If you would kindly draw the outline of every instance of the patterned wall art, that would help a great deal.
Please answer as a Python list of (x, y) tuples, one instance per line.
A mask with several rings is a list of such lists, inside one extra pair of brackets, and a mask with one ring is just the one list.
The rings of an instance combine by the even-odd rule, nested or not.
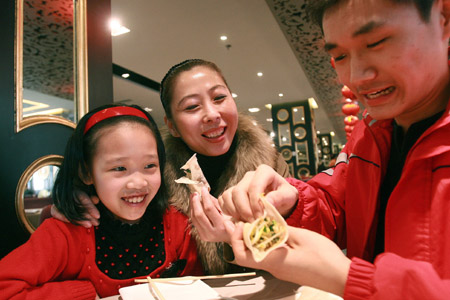
[(267, 3), (285, 36), (299, 62), (310, 82), (317, 97), (317, 101), (320, 107), (324, 108), (335, 129), (335, 133), (341, 140), (345, 140), (346, 133), (342, 124), (341, 101), (341, 89), (342, 85), (338, 82), (336, 73), (330, 63), (330, 57), (322, 48), (323, 43), (322, 34), (320, 28), (311, 22), (308, 17), (305, 8), (307, 0), (266, 0)]
[(74, 63), (74, 32), (73, 28), (74, 24), (74, 7), (73, 0), (25, 0), (23, 5), (24, 13), (23, 40), (23, 87), (43, 94), (50, 95), (69, 100), (74, 100), (74, 71), (73, 67)]

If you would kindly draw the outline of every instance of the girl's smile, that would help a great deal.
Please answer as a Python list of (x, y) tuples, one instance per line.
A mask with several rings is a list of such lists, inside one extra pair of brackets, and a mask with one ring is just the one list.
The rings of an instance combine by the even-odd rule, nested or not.
[(137, 222), (144, 214), (147, 208), (161, 186), (161, 178), (156, 141), (150, 129), (143, 125), (134, 123), (121, 123), (120, 125), (100, 131), (96, 151), (93, 159), (91, 181), (95, 186), (97, 194), (104, 205), (118, 218), (127, 223)]

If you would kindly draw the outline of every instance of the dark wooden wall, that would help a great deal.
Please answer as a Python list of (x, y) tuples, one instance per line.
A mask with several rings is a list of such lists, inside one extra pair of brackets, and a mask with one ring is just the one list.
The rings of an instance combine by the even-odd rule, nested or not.
[[(14, 133), (14, 98), (15, 94), (14, 63), (15, 11), (15, 1), (4, 1), (0, 13), (0, 112), (0, 250), (0, 258), (24, 242), (29, 238), (29, 234), (19, 222), (15, 208), (15, 196), (16, 188), (19, 178), (28, 165), (38, 158), (50, 154), (57, 154), (62, 155), (68, 138), (72, 132), (71, 128), (57, 124), (43, 124), (30, 127), (18, 133)], [(88, 1), (87, 27), (88, 31), (88, 61), (89, 109), (93, 108), (113, 101), (112, 78), (112, 60), (111, 37), (107, 26), (111, 8), (110, 0)]]

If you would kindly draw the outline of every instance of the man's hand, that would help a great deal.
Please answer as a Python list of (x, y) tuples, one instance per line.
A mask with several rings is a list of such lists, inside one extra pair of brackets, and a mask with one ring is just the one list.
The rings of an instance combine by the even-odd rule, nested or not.
[[(99, 225), (100, 214), (95, 205), (99, 202), (98, 197), (94, 196), (90, 197), (85, 193), (80, 191), (74, 192), (74, 198), (78, 199), (79, 202), (86, 208), (86, 213), (83, 217), (87, 220), (77, 222), (78, 225), (82, 225), (83, 227), (88, 228)], [(69, 220), (60, 212), (58, 210), (53, 204), (51, 210), (51, 215), (55, 218), (64, 222), (69, 222)]]
[(305, 229), (289, 227), (289, 237), (285, 245), (272, 251), (262, 261), (258, 263), (254, 260), (251, 252), (245, 245), (243, 238), (243, 222), (236, 225), (228, 221), (225, 226), (231, 237), (231, 243), (237, 264), (257, 269), (262, 269), (271, 273), (275, 276), (283, 280), (297, 283), (297, 284), (310, 286), (342, 296), (346, 282), (351, 261), (343, 253), (331, 240), (317, 233)]
[(271, 167), (266, 165), (260, 165), (255, 171), (247, 172), (241, 181), (237, 185), (226, 190), (218, 199), (221, 207), (224, 213), (231, 216), (236, 220), (248, 221), (251, 222), (263, 214), (263, 207), (260, 201), (261, 195), (264, 194), (267, 201), (274, 205), (275, 208), (284, 216), (290, 213), (292, 209), (298, 201), (298, 192), (296, 188), (291, 185)]
[(211, 195), (204, 186), (202, 189), (202, 197), (197, 193), (191, 194), (190, 205), (190, 211), (191, 221), (197, 230), (201, 239), (205, 241), (214, 242), (230, 242), (230, 237), (224, 226), (224, 222), (230, 219), (230, 217), (223, 214), (221, 210), (217, 199)]

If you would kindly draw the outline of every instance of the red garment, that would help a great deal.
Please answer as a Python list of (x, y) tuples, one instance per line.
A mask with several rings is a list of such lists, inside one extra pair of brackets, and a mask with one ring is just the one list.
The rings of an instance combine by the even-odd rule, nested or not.
[[(118, 288), (135, 284), (134, 279), (120, 280), (112, 279), (98, 269), (95, 260), (95, 237), (94, 230), (63, 222), (50, 218), (40, 225), (27, 242), (10, 253), (0, 261), (0, 299), (95, 299), (96, 293), (101, 297), (105, 297), (118, 294)], [(203, 275), (202, 267), (197, 257), (197, 251), (195, 241), (191, 237), (186, 216), (171, 207), (163, 216), (164, 228), (166, 260), (161, 266), (150, 274), (151, 277), (156, 277), (173, 262), (179, 259), (187, 259), (186, 267), (180, 275)]]
[(321, 233), (335, 241), (342, 248), (347, 248), (347, 256), (353, 258), (344, 295), (344, 299), (450, 299), (450, 115), (449, 104), (442, 117), (419, 138), (408, 153), (401, 177), (389, 198), (386, 210), (385, 245), (385, 252), (377, 257), (374, 264), (366, 262), (373, 260), (376, 228), (378, 218), (379, 190), (386, 171), (390, 152), (392, 120), (378, 121), (371, 119), (368, 115), (355, 126), (350, 139), (338, 157), (336, 167), (319, 174), (306, 183), (293, 179), (288, 180), (299, 190), (299, 203), (287, 221), (290, 225), (307, 228)]

